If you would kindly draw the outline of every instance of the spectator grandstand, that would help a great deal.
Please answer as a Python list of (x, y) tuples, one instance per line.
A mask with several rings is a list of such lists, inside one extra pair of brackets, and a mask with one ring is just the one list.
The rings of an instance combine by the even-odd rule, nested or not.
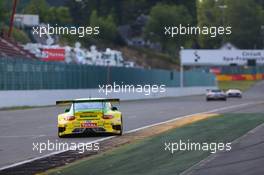
[(0, 37), (0, 56), (9, 57), (16, 57), (21, 58), (36, 59), (35, 55), (32, 54), (28, 51), (24, 49), (24, 48), (14, 41), (13, 41), (10, 39), (2, 37)]

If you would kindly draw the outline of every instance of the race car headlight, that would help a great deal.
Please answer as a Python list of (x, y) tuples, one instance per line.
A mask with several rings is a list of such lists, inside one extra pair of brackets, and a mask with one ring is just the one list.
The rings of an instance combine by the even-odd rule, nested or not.
[(115, 116), (112, 115), (103, 115), (103, 119), (111, 119)]
[(70, 121), (75, 120), (75, 116), (68, 116), (64, 117), (65, 120)]

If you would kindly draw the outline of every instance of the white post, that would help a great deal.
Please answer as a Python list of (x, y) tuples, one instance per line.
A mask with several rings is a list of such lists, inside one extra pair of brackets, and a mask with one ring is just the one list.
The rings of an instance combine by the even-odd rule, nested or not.
[(184, 67), (182, 63), (182, 50), (185, 48), (181, 47), (180, 54), (180, 87), (183, 88), (184, 86)]
[(184, 73), (183, 66), (181, 63), (180, 70), (180, 87), (183, 88), (184, 86), (184, 81), (183, 83), (184, 79)]

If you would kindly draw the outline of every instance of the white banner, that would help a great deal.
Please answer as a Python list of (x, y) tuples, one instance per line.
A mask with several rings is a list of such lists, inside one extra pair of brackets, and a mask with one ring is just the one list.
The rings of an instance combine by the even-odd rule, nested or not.
[(182, 60), (182, 65), (228, 65), (232, 64), (243, 65), (247, 65), (249, 59), (250, 60), (256, 60), (257, 65), (258, 64), (264, 64), (264, 50), (195, 50), (189, 49), (191, 50), (181, 50), (180, 54), (181, 62)]

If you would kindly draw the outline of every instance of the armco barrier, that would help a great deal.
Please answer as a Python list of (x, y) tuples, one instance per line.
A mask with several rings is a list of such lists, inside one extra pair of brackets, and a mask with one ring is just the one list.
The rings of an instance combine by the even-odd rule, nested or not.
[(119, 98), (122, 100), (152, 99), (155, 98), (172, 97), (187, 96), (205, 94), (206, 89), (214, 88), (216, 87), (194, 87), (174, 88), (170, 87), (166, 89), (166, 93), (153, 93), (149, 95), (144, 95), (144, 93), (121, 93), (113, 92), (106, 96), (104, 93), (100, 93), (98, 89), (78, 89), (56, 90), (16, 90), (0, 91), (0, 97), (5, 100), (0, 100), (0, 108), (6, 107), (23, 106), (36, 106), (55, 105), (56, 100), (61, 100), (81, 98), (97, 97), (106, 98)]
[[(33, 61), (21, 59), (0, 58), (0, 90), (28, 90), (51, 89), (85, 89), (98, 88), (98, 85), (118, 83), (116, 84), (142, 85), (146, 84), (153, 85), (165, 85), (168, 87), (180, 87), (180, 72), (175, 71), (152, 69), (131, 68), (117, 67), (111, 67), (95, 66), (47, 62)], [(192, 71), (188, 71), (184, 73), (184, 86), (188, 87), (195, 86), (215, 86), (215, 77), (213, 74), (204, 72), (201, 70), (194, 70)]]

